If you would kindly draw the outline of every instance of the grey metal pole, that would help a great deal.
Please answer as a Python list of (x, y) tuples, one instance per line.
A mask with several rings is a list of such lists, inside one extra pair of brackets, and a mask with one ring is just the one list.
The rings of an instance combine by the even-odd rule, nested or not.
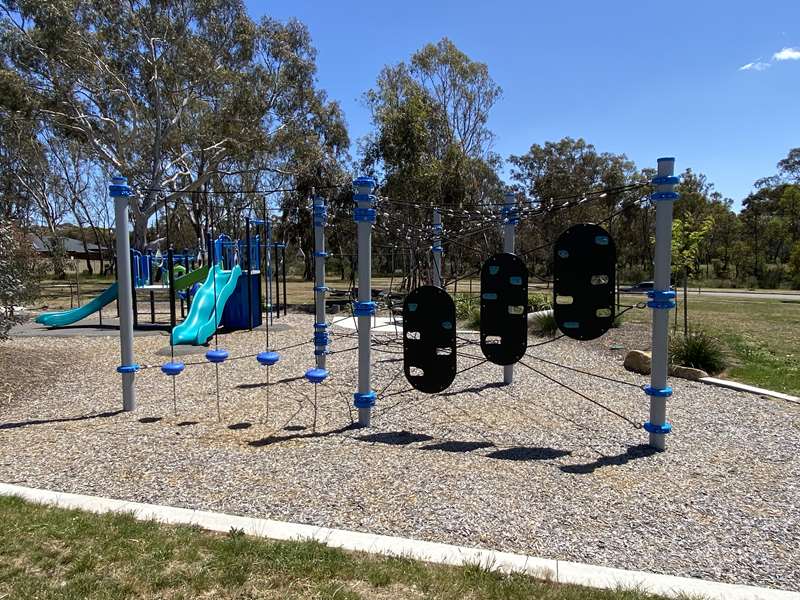
[(328, 255), (325, 251), (325, 239), (324, 230), (327, 220), (327, 212), (324, 198), (320, 196), (313, 196), (313, 219), (315, 247), (314, 251), (315, 279), (314, 291), (315, 295), (315, 315), (314, 334), (316, 367), (325, 370), (328, 339), (325, 310), (326, 282), (325, 259)]
[(443, 248), (441, 244), (442, 226), (441, 213), (439, 208), (434, 208), (433, 215), (433, 243), (432, 247), (433, 257), (433, 276), (432, 281), (434, 286), (438, 287), (442, 287), (442, 258)]
[[(510, 192), (504, 193), (504, 205), (502, 210), (504, 226), (503, 234), (504, 244), (504, 252), (513, 254), (515, 250), (515, 227), (518, 222), (518, 218), (514, 209), (515, 201), (515, 195)], [(503, 369), (504, 377), (504, 383), (509, 384), (513, 383), (514, 365), (504, 365)]]
[(671, 387), (667, 386), (668, 360), (669, 310), (675, 307), (675, 294), (670, 285), (671, 263), (671, 246), (673, 211), (673, 203), (678, 197), (678, 193), (674, 191), (679, 178), (674, 176), (674, 168), (675, 158), (658, 158), (657, 176), (650, 181), (656, 188), (650, 199), (656, 203), (655, 261), (654, 288), (648, 295), (650, 299), (647, 305), (653, 309), (652, 326), (652, 362), (650, 384), (643, 389), (650, 399), (649, 420), (643, 426), (649, 434), (649, 445), (659, 450), (665, 450), (665, 437), (672, 429), (666, 418), (666, 400), (672, 393)]
[(359, 426), (366, 427), (370, 425), (372, 407), (375, 403), (376, 394), (371, 388), (371, 322), (376, 307), (371, 298), (371, 230), (376, 218), (376, 211), (374, 207), (375, 197), (371, 194), (377, 185), (371, 177), (360, 177), (353, 182), (355, 207), (354, 212), (354, 220), (357, 224), (358, 262), (358, 299), (354, 307), (354, 313), (358, 318), (358, 390), (354, 395), (354, 404), (358, 411)]
[(115, 213), (115, 228), (117, 263), (117, 277), (119, 308), (121, 364), (117, 369), (122, 378), (123, 411), (133, 411), (136, 407), (136, 403), (134, 383), (134, 376), (139, 367), (134, 361), (133, 340), (133, 294), (130, 244), (128, 229), (129, 199), (131, 192), (125, 177), (114, 177), (109, 188), (109, 195), (114, 199)]

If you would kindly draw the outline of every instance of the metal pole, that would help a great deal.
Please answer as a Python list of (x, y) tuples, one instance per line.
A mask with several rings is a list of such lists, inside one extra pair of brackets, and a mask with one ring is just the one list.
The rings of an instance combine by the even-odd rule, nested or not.
[(267, 333), (273, 322), (272, 293), (272, 252), (271, 248), (272, 240), (271, 221), (269, 213), (265, 210), (266, 215), (265, 220), (265, 277), (267, 316)]
[(246, 229), (246, 238), (245, 243), (246, 247), (245, 256), (246, 254), (247, 280), (247, 291), (248, 297), (247, 301), (248, 315), (248, 329), (253, 330), (252, 294), (252, 281), (251, 277), (252, 273), (251, 239), (250, 222), (250, 217), (245, 217)]
[(286, 266), (286, 244), (281, 244), (281, 262), (282, 274), (283, 296), (283, 306), (284, 316), (288, 315), (287, 314), (287, 307), (288, 303), (287, 296), (287, 289)]
[(314, 251), (315, 279), (314, 291), (315, 299), (315, 313), (314, 334), (316, 367), (322, 369), (326, 369), (326, 356), (328, 341), (327, 326), (325, 312), (325, 297), (327, 289), (326, 283), (325, 260), (327, 256), (325, 249), (325, 240), (324, 229), (327, 219), (325, 200), (322, 196), (314, 196), (313, 201)]
[(279, 284), (280, 280), (279, 273), (280, 266), (279, 259), (279, 243), (274, 243), (275, 257), (275, 300), (277, 311), (276, 318), (280, 318), (280, 291)]
[(655, 263), (654, 288), (648, 295), (650, 299), (647, 305), (653, 309), (652, 328), (652, 362), (650, 384), (643, 389), (650, 399), (649, 420), (643, 426), (649, 434), (649, 445), (659, 450), (665, 450), (665, 437), (672, 429), (666, 418), (666, 400), (672, 393), (672, 389), (667, 385), (668, 365), (668, 344), (669, 310), (675, 307), (675, 294), (670, 285), (671, 263), (671, 246), (673, 211), (673, 203), (678, 197), (678, 193), (674, 191), (679, 178), (674, 176), (674, 166), (675, 158), (658, 158), (657, 176), (650, 181), (655, 187), (655, 192), (650, 196), (656, 205)]
[(442, 287), (442, 260), (443, 248), (441, 244), (442, 226), (441, 212), (438, 208), (434, 208), (433, 215), (433, 243), (432, 247), (433, 257), (433, 275), (432, 282), (435, 287)]
[[(504, 252), (513, 254), (515, 250), (515, 227), (519, 220), (514, 209), (515, 201), (515, 195), (510, 192), (504, 193), (504, 206), (502, 211), (504, 224), (503, 234), (504, 246)], [(514, 365), (504, 365), (504, 384), (513, 384)]]
[(169, 286), (170, 318), (170, 331), (172, 331), (176, 325), (176, 300), (174, 262), (174, 251), (171, 245), (167, 251)]
[(114, 177), (109, 188), (109, 195), (114, 199), (115, 211), (115, 228), (117, 263), (117, 274), (118, 294), (120, 309), (120, 340), (121, 364), (116, 370), (121, 373), (122, 381), (123, 411), (133, 411), (136, 407), (134, 380), (135, 373), (139, 367), (134, 362), (133, 339), (133, 289), (130, 244), (128, 230), (128, 222), (129, 198), (131, 192), (124, 177)]
[(360, 177), (353, 182), (355, 192), (353, 197), (356, 204), (354, 211), (354, 220), (357, 224), (358, 262), (358, 299), (354, 307), (354, 313), (358, 318), (358, 390), (354, 395), (354, 404), (358, 411), (359, 426), (366, 427), (370, 425), (372, 407), (374, 406), (376, 394), (371, 389), (371, 319), (375, 312), (375, 304), (371, 298), (371, 230), (376, 218), (376, 211), (374, 207), (375, 197), (371, 194), (377, 184), (371, 177)]

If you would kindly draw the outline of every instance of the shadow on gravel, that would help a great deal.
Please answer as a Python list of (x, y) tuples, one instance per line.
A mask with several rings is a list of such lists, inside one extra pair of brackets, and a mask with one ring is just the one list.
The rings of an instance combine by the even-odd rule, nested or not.
[(239, 422), (241, 423), (237, 423), (229, 425), (228, 428), (230, 430), (242, 430), (250, 428), (253, 424), (249, 422)]
[(302, 425), (291, 425), (284, 427), (285, 432), (286, 431), (302, 431), (306, 429), (307, 429), (307, 427)]
[(596, 469), (607, 466), (618, 466), (623, 465), (633, 460), (644, 458), (657, 454), (659, 451), (646, 444), (639, 444), (641, 445), (631, 446), (624, 452), (620, 454), (611, 456), (602, 456), (592, 463), (573, 465), (566, 465), (559, 467), (562, 472), (573, 474), (592, 474)]
[(248, 442), (249, 446), (257, 448), (263, 447), (282, 442), (299, 439), (307, 439), (325, 437), (343, 433), (360, 427), (357, 423), (353, 423), (346, 426), (332, 430), (326, 431), (293, 434), (277, 436), (272, 435), (256, 440)]
[(177, 426), (182, 427), (196, 425), (198, 424), (198, 421), (183, 421), (178, 423), (177, 422)]
[(472, 442), (468, 441), (448, 441), (440, 443), (424, 446), (419, 449), (424, 450), (437, 450), (455, 453), (466, 453), (489, 447), (494, 447), (494, 443), (476, 441)]
[(0, 430), (22, 428), (30, 426), (51, 424), (52, 423), (62, 423), (89, 420), (100, 418), (109, 418), (121, 414), (123, 410), (118, 410), (71, 417), (33, 420), (25, 421), (4, 423), (0, 423)]
[(479, 393), (488, 389), (503, 387), (507, 387), (507, 384), (500, 382), (490, 382), (484, 384), (446, 392), (441, 392), (439, 396), (450, 396), (465, 393)]
[(527, 461), (550, 460), (571, 454), (570, 451), (546, 447), (512, 447), (486, 454), (486, 458), (515, 461)]
[(160, 421), (163, 419), (160, 417), (146, 417), (139, 419), (138, 422), (145, 424), (155, 423)]
[[(235, 386), (238, 389), (252, 389), (259, 388), (268, 386), (266, 382), (258, 382), (254, 383), (242, 383)], [(272, 385), (282, 383), (289, 383), (294, 381), (303, 380), (306, 378), (303, 376), (297, 376), (293, 377), (290, 377), (273, 381), (271, 381), (269, 385)]]
[(357, 440), (372, 443), (379, 443), (391, 445), (407, 445), (417, 442), (430, 441), (434, 437), (424, 434), (415, 434), (408, 431), (398, 431), (396, 432), (384, 432), (365, 435), (356, 437)]

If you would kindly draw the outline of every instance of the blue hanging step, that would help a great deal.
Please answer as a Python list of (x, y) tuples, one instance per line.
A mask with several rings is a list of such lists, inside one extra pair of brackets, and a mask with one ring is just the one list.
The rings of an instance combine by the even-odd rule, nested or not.
[(280, 356), (277, 352), (269, 351), (261, 352), (256, 356), (256, 358), (259, 364), (263, 366), (271, 366), (275, 364), (280, 360)]
[(184, 363), (180, 362), (168, 362), (161, 366), (161, 371), (165, 374), (172, 377), (179, 375), (185, 368)]
[(326, 379), (328, 375), (328, 371), (326, 369), (318, 368), (313, 368), (306, 371), (305, 376), (311, 383), (317, 384), (322, 383)]
[(206, 353), (206, 358), (209, 362), (218, 364), (224, 362), (229, 356), (228, 352), (222, 349), (218, 349), (214, 350), (211, 350)]

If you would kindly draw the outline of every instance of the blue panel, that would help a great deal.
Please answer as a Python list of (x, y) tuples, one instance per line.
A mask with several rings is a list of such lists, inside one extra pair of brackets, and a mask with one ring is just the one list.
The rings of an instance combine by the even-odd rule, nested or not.
[(221, 323), (227, 330), (249, 329), (248, 308), (248, 287), (251, 294), (251, 303), (253, 327), (258, 327), (262, 323), (261, 300), (260, 281), (258, 273), (251, 273), (249, 287), (247, 273), (243, 272), (239, 278), (232, 294), (226, 303), (223, 311)]

